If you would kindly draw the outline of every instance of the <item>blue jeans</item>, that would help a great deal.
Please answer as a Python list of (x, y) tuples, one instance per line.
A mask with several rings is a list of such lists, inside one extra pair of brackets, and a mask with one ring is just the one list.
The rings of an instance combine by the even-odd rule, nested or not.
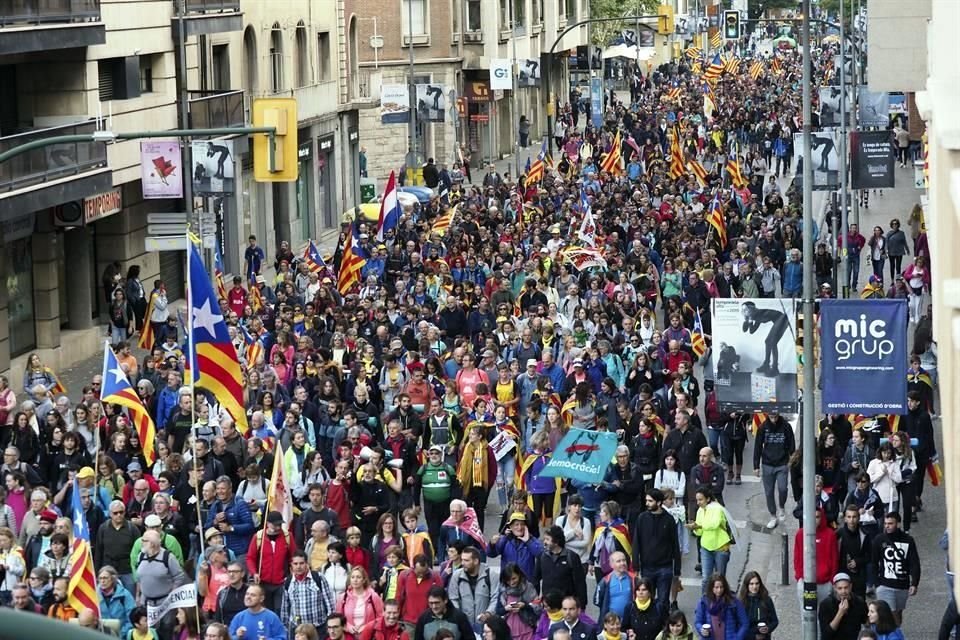
[(654, 583), (655, 587), (656, 600), (664, 611), (668, 611), (672, 582), (674, 576), (673, 567), (661, 567), (648, 570), (641, 570), (642, 577), (650, 580)]
[(847, 259), (848, 277), (848, 287), (854, 291), (858, 291), (858, 284), (860, 265), (860, 256), (859, 253), (856, 255), (848, 255)]
[(709, 551), (701, 546), (700, 554), (701, 556), (703, 581), (702, 586), (702, 592), (706, 593), (710, 579), (715, 573), (724, 576), (730, 556), (730, 551)]
[(512, 496), (514, 485), (514, 477), (516, 465), (516, 458), (511, 454), (507, 454), (497, 463), (498, 469), (496, 484), (499, 502), (502, 507), (506, 508), (510, 506), (510, 500)]
[(719, 428), (708, 426), (705, 430), (706, 435), (708, 440), (708, 444), (713, 451), (716, 459), (720, 459), (721, 436), (722, 432)]

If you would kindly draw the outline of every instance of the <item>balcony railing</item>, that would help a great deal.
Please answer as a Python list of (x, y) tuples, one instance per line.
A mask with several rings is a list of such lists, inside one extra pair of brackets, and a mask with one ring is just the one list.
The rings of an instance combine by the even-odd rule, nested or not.
[[(102, 142), (85, 141), (80, 142), (52, 145), (22, 154), (0, 164), (0, 194), (82, 173), (107, 166), (107, 154), (106, 145)], [(92, 134), (95, 129), (93, 120), (81, 123), (31, 131), (0, 138), (0, 153), (35, 140), (57, 136), (85, 134)]]
[(0, 5), (0, 27), (58, 23), (97, 22), (101, 19), (100, 0), (1, 0)]
[[(210, 13), (240, 11), (240, 0), (185, 0), (185, 4), (187, 13)], [(180, 0), (174, 0), (175, 10), (179, 4)]]
[(189, 114), (191, 128), (239, 127), (245, 125), (244, 98), (244, 92), (240, 90), (231, 91), (189, 91)]

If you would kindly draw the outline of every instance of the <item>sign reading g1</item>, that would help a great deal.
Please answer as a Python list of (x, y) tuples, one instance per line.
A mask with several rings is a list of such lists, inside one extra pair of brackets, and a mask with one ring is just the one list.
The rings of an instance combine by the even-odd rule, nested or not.
[(901, 299), (877, 300), (838, 300), (826, 299), (821, 301), (821, 338), (823, 389), (823, 411), (827, 413), (906, 414), (906, 394), (908, 302)]

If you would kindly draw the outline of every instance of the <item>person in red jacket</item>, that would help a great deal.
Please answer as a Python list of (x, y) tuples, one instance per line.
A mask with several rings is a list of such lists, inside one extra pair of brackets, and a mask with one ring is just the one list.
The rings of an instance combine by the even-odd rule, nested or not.
[[(832, 578), (839, 570), (839, 557), (838, 544), (834, 530), (830, 526), (822, 509), (817, 509), (816, 514), (815, 545), (816, 551), (816, 565), (817, 601), (820, 602), (832, 593)], [(798, 593), (802, 600), (803, 584), (803, 529), (801, 526), (796, 532), (793, 557), (795, 578), (797, 582)]]
[(433, 570), (429, 558), (424, 554), (419, 554), (414, 557), (413, 567), (402, 572), (399, 578), (396, 597), (400, 609), (400, 618), (409, 633), (415, 629), (418, 618), (428, 607), (428, 592), (433, 585), (444, 587), (443, 581), (438, 572)]
[(411, 640), (405, 627), (400, 621), (400, 605), (394, 600), (389, 600), (384, 603), (383, 615), (364, 627), (360, 635), (360, 640)]
[(253, 584), (258, 584), (263, 588), (265, 596), (265, 606), (279, 615), (281, 609), (284, 589), (283, 584), (286, 577), (286, 569), (290, 565), (296, 545), (289, 532), (283, 530), (284, 518), (279, 511), (270, 511), (267, 516), (265, 528), (252, 537), (246, 558), (246, 565)]

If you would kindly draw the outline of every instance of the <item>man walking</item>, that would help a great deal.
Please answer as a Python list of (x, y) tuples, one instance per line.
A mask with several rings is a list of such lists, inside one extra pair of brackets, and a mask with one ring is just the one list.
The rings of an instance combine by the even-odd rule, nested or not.
[(875, 566), (877, 583), (876, 598), (885, 601), (892, 611), (898, 627), (902, 626), (902, 618), (908, 596), (916, 595), (921, 572), (920, 560), (914, 539), (900, 528), (901, 517), (898, 512), (894, 511), (887, 514), (884, 519), (884, 531), (874, 539), (872, 551), (872, 560)]
[(322, 629), (334, 607), (334, 594), (325, 577), (318, 572), (310, 570), (305, 552), (295, 550), (290, 563), (291, 575), (284, 580), (280, 620), (292, 630), (301, 624), (308, 623)]
[(756, 475), (762, 478), (767, 507), (771, 517), (766, 526), (771, 530), (786, 519), (784, 509), (787, 498), (788, 461), (796, 449), (795, 438), (792, 428), (776, 411), (771, 411), (757, 432), (754, 450), (754, 469)]
[(676, 521), (672, 515), (663, 510), (664, 495), (661, 490), (654, 488), (648, 491), (645, 500), (646, 510), (637, 516), (634, 532), (633, 550), (634, 554), (634, 566), (638, 568), (642, 577), (649, 579), (654, 583), (656, 590), (656, 599), (662, 611), (668, 611), (671, 588), (674, 576), (680, 576), (681, 556)]

